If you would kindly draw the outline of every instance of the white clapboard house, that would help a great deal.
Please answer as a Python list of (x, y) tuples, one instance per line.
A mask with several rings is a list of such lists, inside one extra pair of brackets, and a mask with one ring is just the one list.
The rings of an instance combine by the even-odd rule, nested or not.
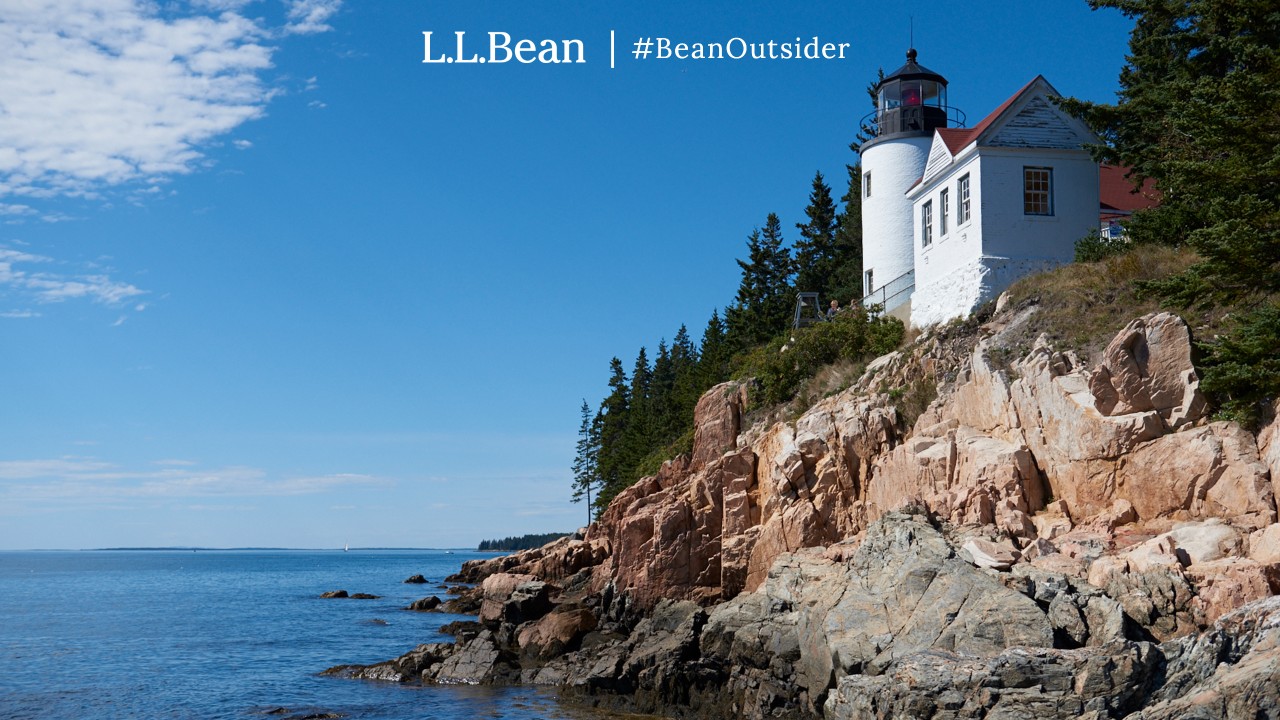
[[(912, 49), (905, 64), (877, 85), (877, 108), (868, 122), (875, 135), (861, 147), (863, 199), (864, 304), (882, 304), (885, 310), (921, 327), (965, 316), (1026, 274), (1073, 260), (1075, 242), (1102, 225), (1105, 231), (1134, 209), (1151, 203), (1132, 191), (1119, 169), (1098, 167), (1084, 147), (1099, 140), (1081, 121), (1063, 112), (1052, 101), (1059, 93), (1039, 75), (974, 126), (965, 128), (963, 114), (947, 105), (947, 82), (942, 76), (918, 64)], [(1099, 197), (1104, 185), (1111, 197)]]

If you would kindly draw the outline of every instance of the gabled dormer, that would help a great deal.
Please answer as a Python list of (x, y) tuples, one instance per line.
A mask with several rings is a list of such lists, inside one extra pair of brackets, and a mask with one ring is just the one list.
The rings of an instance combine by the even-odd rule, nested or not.
[(1052, 101), (1061, 95), (1043, 76), (1037, 76), (972, 128), (939, 128), (935, 130), (924, 174), (916, 188), (927, 185), (973, 149), (979, 147), (1036, 148), (1074, 150), (1100, 141), (1082, 121), (1065, 113)]

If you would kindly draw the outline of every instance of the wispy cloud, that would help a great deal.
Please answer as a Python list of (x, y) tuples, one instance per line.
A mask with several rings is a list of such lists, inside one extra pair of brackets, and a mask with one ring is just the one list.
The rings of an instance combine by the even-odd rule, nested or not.
[[(246, 0), (197, 0), (185, 9), (146, 0), (28, 0), (0, 4), (0, 132), (0, 197), (93, 196), (110, 185), (189, 172), (203, 164), (201, 145), (260, 115), (276, 91), (261, 78), (272, 65), (273, 39), (285, 34), (323, 33), (340, 5), (340, 0), (285, 0), (287, 24), (277, 31), (242, 15)], [(14, 203), (0, 206), (0, 215), (28, 216), (29, 205)]]
[(328, 31), (332, 29), (326, 22), (339, 10), (342, 4), (342, 0), (286, 0), (288, 23), (285, 28), (286, 32), (294, 34), (312, 34)]
[(154, 461), (145, 469), (128, 468), (95, 459), (72, 458), (0, 461), (0, 498), (16, 501), (118, 501), (132, 499), (287, 496), (317, 494), (352, 487), (376, 487), (389, 485), (391, 481), (366, 474), (346, 473), (279, 477), (254, 467), (238, 466), (204, 469), (191, 465), (180, 465), (171, 460)]
[(0, 247), (0, 296), (13, 295), (21, 300), (47, 304), (79, 299), (85, 299), (101, 304), (118, 306), (148, 292), (133, 285), (113, 279), (109, 273), (100, 272), (72, 273), (60, 272), (62, 264), (49, 257), (8, 248)]
[(0, 216), (23, 216), (37, 214), (36, 210), (27, 205), (19, 204), (0, 203)]

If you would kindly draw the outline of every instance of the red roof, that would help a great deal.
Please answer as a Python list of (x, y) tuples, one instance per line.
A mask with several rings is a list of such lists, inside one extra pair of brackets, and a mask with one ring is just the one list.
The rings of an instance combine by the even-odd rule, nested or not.
[(1151, 179), (1145, 179), (1140, 187), (1135, 189), (1132, 180), (1126, 177), (1130, 168), (1108, 165), (1101, 165), (1099, 171), (1099, 184), (1100, 205), (1102, 210), (1110, 210), (1125, 214), (1141, 209), (1149, 208), (1159, 204), (1159, 193)]
[(1038, 80), (1043, 78), (1039, 75), (1025, 85), (972, 128), (945, 128), (936, 130), (953, 156), (983, 133)]

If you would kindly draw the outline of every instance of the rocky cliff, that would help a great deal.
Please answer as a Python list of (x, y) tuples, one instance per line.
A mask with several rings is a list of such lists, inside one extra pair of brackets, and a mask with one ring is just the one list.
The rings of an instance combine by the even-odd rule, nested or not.
[[(425, 645), (387, 664), (333, 669), (335, 673), (392, 681), (517, 682), (553, 685), (585, 701), (645, 711), (706, 717), (954, 718), (965, 717), (1280, 717), (1280, 602), (1280, 537), (1274, 484), (1280, 477), (1280, 423), (1255, 434), (1206, 416), (1186, 325), (1173, 314), (1148, 315), (1129, 324), (1091, 365), (1042, 341), (1008, 365), (1009, 339), (1034, 322), (1035, 306), (1007, 311), (970, 334), (942, 330), (871, 364), (852, 387), (819, 401), (793, 421), (743, 425), (750, 387), (732, 382), (712, 389), (697, 404), (694, 450), (620, 494), (592, 527), (543, 548), (465, 565), (457, 580), (476, 584), (454, 607), (479, 607), (478, 623), (459, 629), (457, 643)], [(904, 387), (936, 383), (937, 399), (909, 423), (895, 403)]]

